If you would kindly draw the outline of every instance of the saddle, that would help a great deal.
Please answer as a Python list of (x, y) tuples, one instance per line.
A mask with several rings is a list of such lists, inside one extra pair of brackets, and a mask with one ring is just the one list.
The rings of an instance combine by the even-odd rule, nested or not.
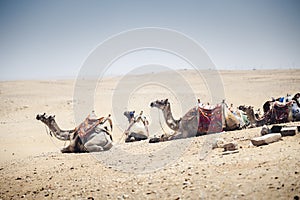
[(87, 137), (93, 132), (96, 127), (104, 121), (104, 117), (103, 117), (96, 119), (91, 119), (89, 115), (80, 125), (75, 128), (75, 131), (77, 131), (79, 136), (82, 138), (86, 138)]
[(264, 117), (266, 117), (268, 123), (283, 123), (289, 121), (289, 114), (290, 110), (289, 107), (291, 106), (291, 102), (285, 103), (278, 102), (274, 102), (274, 103), (271, 109), (266, 113)]
[(198, 131), (197, 135), (204, 135), (210, 133), (214, 133), (221, 132), (223, 128), (222, 125), (222, 105), (217, 105), (215, 108), (211, 109), (207, 109), (200, 107), (198, 107), (199, 116)]

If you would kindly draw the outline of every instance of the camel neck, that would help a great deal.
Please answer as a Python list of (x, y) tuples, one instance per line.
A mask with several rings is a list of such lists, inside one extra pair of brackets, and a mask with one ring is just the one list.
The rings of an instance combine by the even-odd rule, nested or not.
[(65, 141), (65, 140), (69, 140), (70, 138), (70, 133), (74, 132), (74, 130), (64, 130), (60, 129), (60, 128), (56, 122), (57, 121), (53, 120), (49, 123), (46, 123), (44, 122), (49, 128), (54, 135), (57, 139)]
[(169, 104), (162, 110), (163, 112), (166, 123), (170, 129), (171, 128), (172, 130), (176, 130), (175, 131), (179, 129), (179, 121), (181, 120), (175, 120), (172, 114), (170, 104)]

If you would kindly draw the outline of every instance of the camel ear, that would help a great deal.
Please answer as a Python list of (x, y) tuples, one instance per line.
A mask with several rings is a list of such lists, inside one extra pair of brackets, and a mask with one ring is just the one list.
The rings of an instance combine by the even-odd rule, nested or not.
[(166, 99), (165, 102), (165, 104), (168, 103), (168, 99)]

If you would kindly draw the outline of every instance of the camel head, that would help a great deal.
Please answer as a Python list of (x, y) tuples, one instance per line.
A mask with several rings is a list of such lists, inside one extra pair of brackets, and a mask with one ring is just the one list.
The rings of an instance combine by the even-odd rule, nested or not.
[(168, 99), (164, 99), (166, 100), (157, 100), (150, 103), (151, 108), (152, 107), (156, 107), (163, 110), (164, 109), (169, 105)]
[(47, 116), (45, 112), (44, 114), (38, 114), (36, 117), (36, 119), (41, 121), (47, 125), (49, 125), (47, 126), (51, 125), (51, 123), (55, 121), (55, 115), (51, 116)]
[(245, 105), (241, 105), (237, 108), (240, 110), (244, 112), (246, 111), (247, 107)]
[(245, 106), (245, 112), (250, 114), (253, 115), (254, 115), (254, 107), (252, 106)]
[(129, 122), (130, 122), (130, 120), (134, 117), (135, 111), (124, 111), (123, 115), (124, 113), (124, 117), (125, 115), (127, 117)]
[(248, 118), (251, 123), (255, 123), (255, 120), (256, 122), (258, 116), (256, 114), (255, 116), (254, 107), (252, 106), (245, 106), (245, 110), (244, 111), (246, 114)]

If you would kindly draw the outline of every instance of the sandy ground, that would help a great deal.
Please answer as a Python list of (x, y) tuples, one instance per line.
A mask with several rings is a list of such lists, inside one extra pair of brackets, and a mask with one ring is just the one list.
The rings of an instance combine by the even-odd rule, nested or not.
[[(150, 144), (146, 141), (128, 144), (121, 142), (122, 133), (128, 124), (122, 113), (127, 109), (143, 110), (149, 119), (151, 136), (171, 131), (166, 127), (159, 111), (150, 107), (149, 103), (157, 99), (169, 98), (175, 118), (179, 117), (195, 104), (197, 97), (204, 102), (213, 102), (215, 92), (223, 91), (226, 101), (237, 106), (243, 104), (252, 105), (256, 108), (261, 108), (263, 103), (273, 97), (278, 97), (289, 93), (294, 94), (300, 90), (300, 70), (284, 70), (220, 71), (223, 90), (210, 85), (209, 79), (217, 79), (209, 72), (205, 75), (207, 79), (199, 78), (199, 74), (188, 70), (179, 73), (186, 81), (188, 86), (178, 82), (174, 76), (165, 72), (158, 74), (138, 75), (127, 78), (106, 78), (101, 80), (94, 91), (94, 108), (97, 114), (103, 116), (112, 113), (114, 124), (114, 146), (110, 151), (90, 154), (61, 154), (60, 150), (65, 144), (46, 134), (45, 126), (34, 118), (39, 113), (55, 114), (58, 124), (65, 129), (74, 128), (79, 120), (86, 116), (77, 116), (73, 109), (82, 102), (74, 100), (73, 94), (77, 86), (74, 80), (44, 81), (22, 81), (0, 82), (0, 101), (1, 105), (0, 126), (1, 134), (0, 157), (0, 199), (40, 199), (44, 198), (59, 199), (218, 199), (291, 199), (300, 197), (300, 134), (290, 137), (284, 137), (281, 141), (260, 147), (250, 146), (250, 139), (260, 134), (260, 128), (241, 130), (161, 143)], [(236, 141), (239, 145), (239, 153), (222, 155), (222, 149), (211, 149), (208, 144), (216, 138), (221, 138), (227, 141)], [(159, 84), (155, 84), (155, 80), (167, 80)], [(299, 121), (288, 125), (300, 125)]]

